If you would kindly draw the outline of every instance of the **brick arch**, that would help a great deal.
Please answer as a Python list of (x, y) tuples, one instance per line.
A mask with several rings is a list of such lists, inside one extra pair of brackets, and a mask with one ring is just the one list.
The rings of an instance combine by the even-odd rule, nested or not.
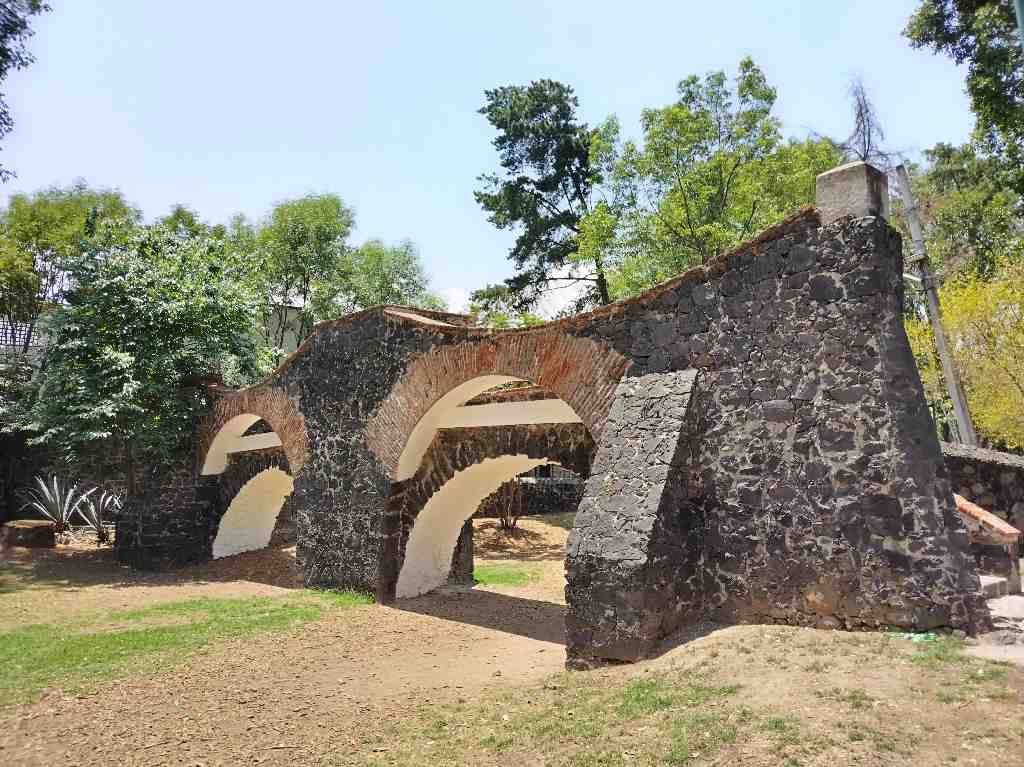
[[(594, 439), (599, 439), (616, 387), (631, 362), (612, 348), (589, 338), (573, 336), (556, 327), (543, 326), (535, 329), (505, 332), (434, 349), (415, 358), (367, 423), (364, 433), (368, 445), (393, 479), (407, 480), (419, 465), (418, 456), (403, 456), (415, 431), (428, 422), (432, 408), (440, 404), (457, 406), (503, 380), (524, 379), (554, 393), (573, 409), (589, 430)], [(428, 432), (417, 450), (426, 449), (434, 435)], [(477, 388), (470, 384), (477, 378), (481, 383)], [(456, 401), (446, 402), (453, 394)]]
[[(491, 427), (443, 429), (438, 432), (415, 475), (406, 481), (396, 483), (386, 509), (385, 528), (389, 533), (382, 555), (382, 577), (379, 595), (382, 601), (392, 601), (398, 593), (399, 579), (406, 564), (407, 547), (418, 524), (436, 524), (438, 519), (420, 519), (420, 515), (445, 487), (489, 466), (495, 471), (486, 478), (477, 477), (476, 494), (453, 505), (445, 516), (444, 529), (439, 531), (440, 561), (450, 561), (462, 525), (476, 510), (483, 499), (507, 480), (536, 466), (554, 462), (585, 477), (589, 476), (596, 444), (583, 423), (563, 423)], [(500, 465), (493, 463), (511, 458)], [(446, 569), (439, 577), (447, 576)]]
[(261, 384), (241, 391), (225, 393), (213, 404), (212, 411), (201, 428), (200, 446), (197, 455), (197, 470), (202, 472), (212, 448), (228, 429), (237, 430), (239, 436), (254, 423), (259, 420), (265, 420), (281, 441), (291, 475), (295, 476), (305, 464), (309, 454), (309, 442), (304, 419), (284, 390), (268, 384)]

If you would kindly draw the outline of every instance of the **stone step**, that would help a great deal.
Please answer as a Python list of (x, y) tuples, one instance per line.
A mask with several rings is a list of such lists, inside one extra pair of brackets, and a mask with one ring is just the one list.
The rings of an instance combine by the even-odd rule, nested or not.
[(1007, 579), (998, 576), (988, 575), (981, 575), (980, 578), (984, 596), (987, 599), (993, 599), (1005, 596), (1009, 594)]

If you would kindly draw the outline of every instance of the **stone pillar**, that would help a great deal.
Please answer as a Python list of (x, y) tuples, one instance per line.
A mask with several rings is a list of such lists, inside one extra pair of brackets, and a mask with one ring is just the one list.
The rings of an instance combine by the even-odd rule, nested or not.
[(845, 216), (860, 217), (880, 217), (887, 220), (889, 216), (888, 188), (886, 175), (881, 171), (866, 163), (858, 161), (841, 166), (819, 175), (816, 180), (816, 204), (823, 226)]

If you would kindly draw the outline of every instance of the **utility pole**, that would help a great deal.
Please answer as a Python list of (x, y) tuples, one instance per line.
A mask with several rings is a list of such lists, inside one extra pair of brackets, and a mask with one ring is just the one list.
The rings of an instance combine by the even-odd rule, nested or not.
[(1018, 32), (1021, 39), (1021, 44), (1024, 48), (1024, 0), (1015, 0), (1014, 4), (1018, 26)]
[(931, 323), (948, 393), (952, 402), (961, 442), (970, 446), (977, 446), (977, 437), (971, 420), (967, 401), (953, 360), (948, 347), (942, 323), (941, 309), (936, 288), (936, 281), (929, 268), (920, 218), (911, 190), (909, 175), (902, 163), (895, 170), (912, 238), (912, 249), (914, 256), (909, 266), (916, 267), (926, 299), (927, 312)]

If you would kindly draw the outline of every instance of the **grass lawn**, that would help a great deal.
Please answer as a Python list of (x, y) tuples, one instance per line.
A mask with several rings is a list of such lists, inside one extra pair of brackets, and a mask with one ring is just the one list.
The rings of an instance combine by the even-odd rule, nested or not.
[(164, 603), (142, 609), (103, 612), (74, 622), (35, 624), (0, 632), (0, 706), (33, 700), (45, 689), (56, 686), (70, 692), (87, 689), (90, 684), (150, 666), (172, 662), (221, 638), (264, 632), (284, 631), (317, 619), (326, 611), (372, 602), (369, 597), (351, 592), (305, 591), (289, 597), (203, 598)]
[(499, 564), (476, 565), (473, 574), (474, 579), (478, 585), (493, 586), (497, 585), (508, 586), (521, 586), (537, 579), (538, 575), (534, 569), (524, 565), (499, 563)]

